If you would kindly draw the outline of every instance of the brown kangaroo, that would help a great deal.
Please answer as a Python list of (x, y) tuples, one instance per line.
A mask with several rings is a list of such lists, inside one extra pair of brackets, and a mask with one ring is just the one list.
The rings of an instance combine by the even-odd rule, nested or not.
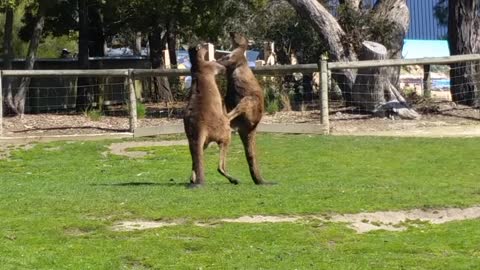
[(226, 157), (229, 145), (231, 141), (231, 132), (230, 121), (225, 111), (221, 95), (215, 80), (215, 76), (221, 72), (225, 72), (225, 68), (221, 65), (215, 62), (209, 62), (204, 59), (208, 49), (201, 47), (190, 47), (189, 52), (190, 60), (192, 65), (191, 69), (192, 75), (192, 86), (188, 104), (184, 116), (184, 127), (188, 139), (190, 152), (192, 157), (192, 173), (190, 187), (195, 187), (203, 185), (205, 181), (203, 156), (204, 158), (204, 150), (210, 142), (216, 142), (220, 148), (220, 155), (218, 171), (233, 184), (238, 184), (238, 180), (230, 176), (226, 171)]
[(243, 143), (248, 164), (251, 176), (254, 183), (258, 185), (267, 184), (272, 184), (264, 181), (260, 173), (256, 157), (256, 141), (255, 139), (257, 126), (263, 116), (264, 108), (264, 98), (263, 91), (253, 73), (249, 67), (245, 55), (248, 45), (247, 39), (241, 33), (230, 33), (232, 43), (234, 50), (228, 55), (216, 61), (226, 67), (227, 75), (227, 90), (225, 102), (228, 113), (229, 119), (233, 119), (230, 126), (237, 129)]

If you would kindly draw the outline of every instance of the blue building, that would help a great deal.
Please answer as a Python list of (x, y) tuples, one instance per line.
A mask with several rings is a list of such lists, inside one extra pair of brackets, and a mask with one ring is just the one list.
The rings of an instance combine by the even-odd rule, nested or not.
[[(434, 8), (440, 0), (407, 0), (407, 4), (410, 12), (410, 23), (409, 30), (406, 37), (403, 51), (402, 53), (404, 58), (440, 57), (449, 55), (448, 44), (446, 40), (447, 34), (447, 26), (440, 24), (438, 20), (434, 15)], [(373, 6), (378, 0), (363, 0), (363, 4), (367, 6)], [(336, 1), (337, 4), (339, 0), (333, 0), (334, 6)]]
[[(440, 25), (437, 19), (434, 15), (434, 8), (440, 0), (407, 0), (407, 4), (409, 8), (410, 14), (410, 27), (406, 39), (413, 40), (441, 40), (446, 38), (447, 32), (447, 27), (443, 25)], [(378, 0), (363, 0), (364, 5), (373, 6)]]

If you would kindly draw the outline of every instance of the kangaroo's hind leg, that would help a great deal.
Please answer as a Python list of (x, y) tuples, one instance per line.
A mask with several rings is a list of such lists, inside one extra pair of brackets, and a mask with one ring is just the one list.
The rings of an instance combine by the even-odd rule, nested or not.
[(239, 181), (227, 173), (226, 166), (226, 161), (228, 152), (228, 148), (230, 143), (230, 133), (227, 139), (222, 142), (219, 143), (220, 152), (219, 157), (219, 159), (218, 172), (229, 180), (230, 182), (231, 183), (236, 185), (239, 184)]
[(198, 138), (189, 140), (189, 147), (192, 159), (192, 173), (191, 182), (189, 186), (192, 188), (201, 186), (205, 184), (204, 163), (203, 159), (204, 157), (204, 150), (205, 136), (199, 136)]

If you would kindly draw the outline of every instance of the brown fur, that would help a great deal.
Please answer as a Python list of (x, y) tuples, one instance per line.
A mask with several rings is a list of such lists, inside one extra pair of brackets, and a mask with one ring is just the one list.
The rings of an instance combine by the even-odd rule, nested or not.
[(237, 180), (226, 173), (226, 158), (228, 147), (231, 141), (231, 133), (230, 122), (225, 112), (222, 98), (215, 80), (215, 75), (226, 70), (223, 66), (215, 62), (209, 62), (205, 60), (206, 48), (202, 47), (198, 49), (190, 47), (189, 52), (192, 65), (192, 87), (188, 105), (184, 117), (184, 125), (189, 144), (190, 151), (192, 158), (192, 168), (191, 187), (203, 185), (205, 181), (203, 155), (204, 157), (204, 150), (210, 142), (216, 142), (220, 148), (220, 157), (218, 171), (229, 180), (232, 184), (238, 184)]
[(248, 45), (247, 39), (242, 35), (238, 33), (231, 33), (230, 35), (234, 49), (232, 53), (217, 61), (227, 68), (227, 91), (225, 101), (229, 119), (233, 119), (231, 123), (232, 127), (237, 128), (245, 149), (245, 152), (248, 163), (251, 176), (255, 184), (267, 184), (263, 179), (260, 173), (256, 156), (256, 142), (255, 138), (257, 126), (263, 116), (264, 108), (264, 98), (263, 91), (253, 73), (249, 67), (245, 55)]

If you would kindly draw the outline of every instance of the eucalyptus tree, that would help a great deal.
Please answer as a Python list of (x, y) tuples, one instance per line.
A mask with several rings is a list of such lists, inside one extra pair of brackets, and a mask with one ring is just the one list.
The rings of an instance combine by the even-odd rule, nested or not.
[[(453, 55), (468, 54), (480, 54), (480, 2), (477, 0), (449, 0), (448, 5), (448, 37), (450, 52)], [(480, 106), (480, 66), (478, 62), (476, 63), (461, 63), (452, 65), (450, 73), (452, 100), (467, 105)]]
[[(26, 7), (26, 17), (34, 18), (33, 21), (32, 28), (27, 30), (28, 34), (29, 45), (25, 60), (25, 65), (24, 69), (29, 70), (33, 69), (35, 62), (37, 52), (42, 36), (43, 29), (45, 24), (45, 19), (48, 9), (54, 5), (58, 0), (24, 0)], [(10, 90), (7, 99), (7, 103), (13, 112), (23, 117), (25, 110), (25, 103), (26, 95), (30, 82), (30, 77), (23, 77), (18, 90), (14, 95), (10, 95)], [(12, 8), (19, 4), (19, 1), (8, 1), (6, 7), (8, 13), (8, 8)], [(11, 34), (6, 31), (5, 34), (11, 41)], [(11, 49), (11, 44), (3, 47)], [(9, 29), (10, 25), (8, 25)]]
[[(324, 4), (316, 0), (288, 0), (300, 16), (307, 19), (310, 23), (321, 41), (325, 46), (331, 61), (350, 61), (371, 59), (400, 58), (403, 45), (403, 40), (408, 30), (409, 24), (409, 10), (405, 0), (377, 0), (373, 7), (365, 7), (360, 0), (340, 0), (339, 16), (335, 16)], [(338, 83), (346, 102), (363, 110), (383, 115), (387, 111), (395, 113), (404, 118), (416, 118), (420, 116), (408, 106), (396, 87), (399, 75), (399, 70), (387, 69), (365, 69), (360, 72), (379, 76), (370, 76), (371, 80), (364, 76), (358, 76), (354, 70), (343, 70), (336, 72), (333, 76)], [(372, 86), (365, 88), (365, 83)]]
[[(7, 70), (12, 69), (13, 51), (13, 45), (12, 47), (13, 39), (13, 34), (14, 12), (14, 8), (18, 5), (18, 1), (10, 0), (8, 1), (2, 1), (0, 4), (0, 8), (5, 14), (5, 20), (3, 42), (3, 69)], [(6, 90), (6, 102), (11, 110), (15, 108), (13, 101), (12, 83), (10, 78), (5, 79)], [(0, 106), (4, 106), (1, 103)]]

